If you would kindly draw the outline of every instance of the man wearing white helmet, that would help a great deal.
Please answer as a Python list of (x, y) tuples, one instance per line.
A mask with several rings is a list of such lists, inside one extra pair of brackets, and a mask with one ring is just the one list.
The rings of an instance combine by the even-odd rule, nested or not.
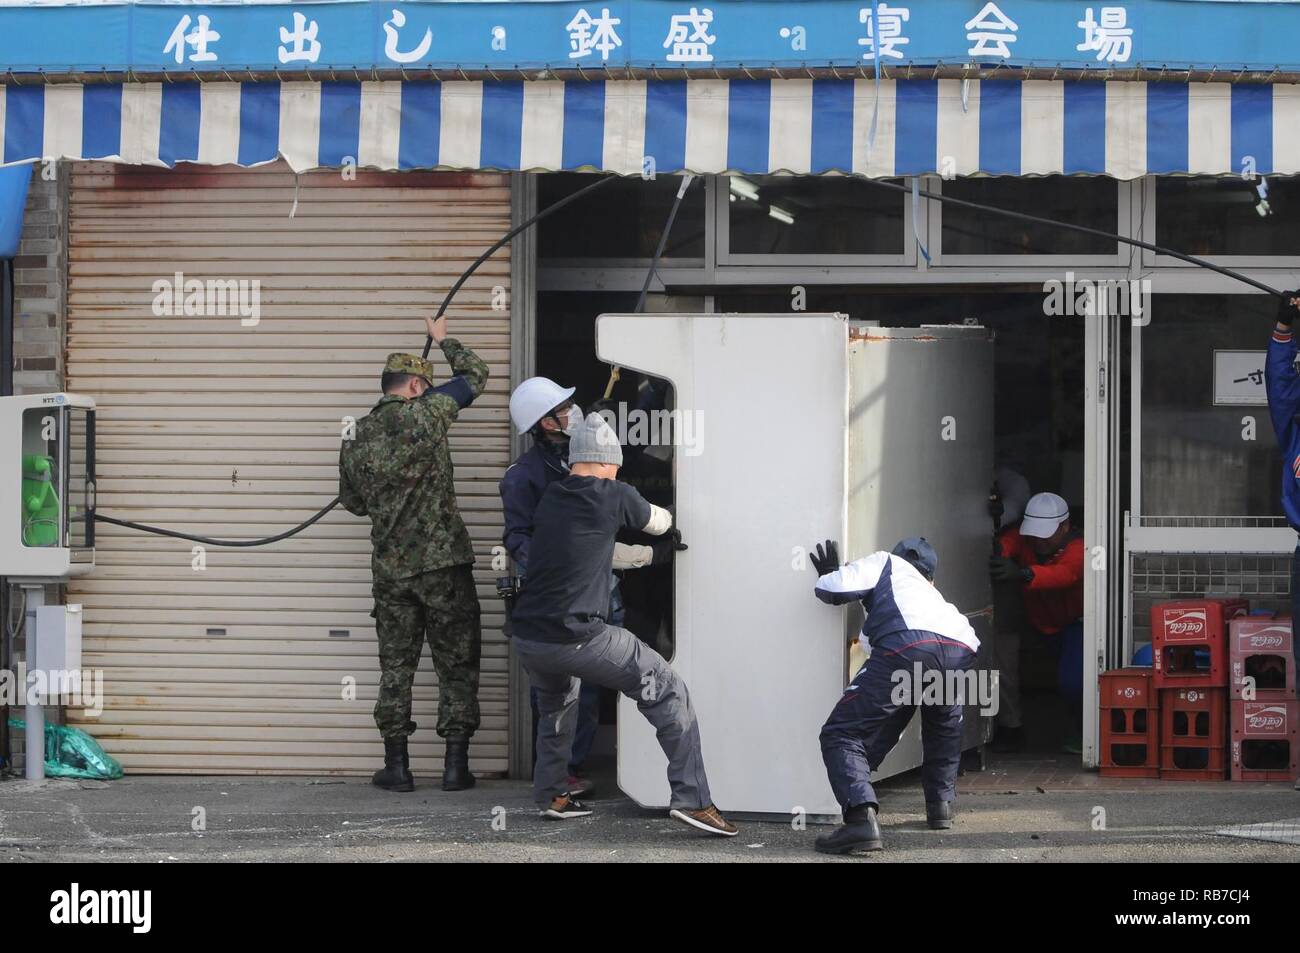
[[(533, 445), (508, 468), (498, 486), (504, 510), (504, 545), (514, 561), (517, 574), (522, 581), (527, 575), (536, 509), (548, 485), (567, 476), (569, 436), (583, 418), (581, 408), (572, 400), (575, 388), (565, 388), (545, 376), (526, 379), (511, 393), (509, 408), (512, 421), (519, 433), (532, 435)], [(568, 781), (574, 795), (592, 796), (595, 786), (581, 774), (599, 727), (599, 686), (583, 683), (580, 694), (577, 720)], [(649, 546), (616, 545), (613, 568), (635, 568), (649, 564), (653, 555)], [(611, 574), (611, 602), (609, 617), (611, 624), (622, 625), (624, 615), (616, 578)], [(537, 710), (536, 690), (531, 691), (532, 709)]]
[(546, 486), (568, 474), (567, 453), (569, 432), (582, 418), (582, 410), (571, 400), (576, 388), (564, 388), (546, 377), (533, 377), (522, 382), (511, 395), (509, 405), (511, 419), (519, 433), (532, 435), (534, 445), (508, 468), (499, 485), (505, 516), (504, 544), (514, 560), (521, 575), (525, 572), (533, 529), (533, 513)]
[(1081, 712), (1082, 708), (1084, 544), (1082, 537), (1071, 525), (1069, 507), (1063, 498), (1053, 493), (1038, 493), (1028, 500), (1019, 530), (1006, 530), (999, 538), (1001, 554), (990, 557), (990, 573), (994, 583), (1019, 582), (1021, 589), (1027, 626), (1041, 635), (1057, 640), (1059, 650), (1058, 685), (1062, 697), (1067, 701), (1071, 720), (1065, 750), (1081, 754)]

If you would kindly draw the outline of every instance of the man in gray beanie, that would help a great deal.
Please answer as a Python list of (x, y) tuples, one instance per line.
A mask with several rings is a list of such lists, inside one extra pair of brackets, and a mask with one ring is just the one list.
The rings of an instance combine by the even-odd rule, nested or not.
[(512, 638), (515, 650), (538, 693), (539, 721), (533, 795), (545, 818), (563, 820), (592, 813), (567, 790), (568, 764), (573, 740), (580, 679), (619, 690), (637, 703), (640, 712), (653, 725), (667, 758), (673, 819), (713, 834), (732, 837), (738, 832), (713, 806), (704, 769), (698, 725), (685, 683), (660, 655), (627, 630), (607, 623), (610, 566), (617, 532), (624, 527), (663, 537), (654, 547), (653, 564), (667, 564), (675, 551), (686, 550), (668, 512), (647, 502), (630, 485), (616, 481), (623, 454), (616, 435), (600, 415), (590, 414), (573, 430), (569, 448), (570, 475), (549, 485), (536, 509), (527, 581), (512, 615)]

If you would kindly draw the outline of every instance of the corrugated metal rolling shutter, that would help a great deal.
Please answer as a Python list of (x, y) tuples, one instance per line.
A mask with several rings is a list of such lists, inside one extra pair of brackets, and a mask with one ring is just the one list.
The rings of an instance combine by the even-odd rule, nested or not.
[[(294, 217), (295, 177), (282, 164), (255, 169), (184, 167), (172, 171), (79, 162), (73, 169), (70, 208), (68, 389), (98, 399), (98, 506), (111, 515), (218, 537), (266, 536), (301, 521), (335, 495), (342, 417), (364, 415), (378, 397), (378, 378), (386, 353), (422, 347), (422, 323), (463, 269), (510, 225), (509, 180), (497, 174), (359, 172), (352, 181), (333, 171), (303, 175)], [(368, 523), (339, 510), (298, 537), (259, 549), (206, 549), (206, 570), (193, 569), (190, 543), (99, 524), (96, 572), (70, 585), (69, 601), (85, 603), (85, 664), (105, 672), (106, 711), (97, 720), (79, 719), (131, 773), (367, 773), (377, 766), (383, 751), (371, 715), (379, 676), (370, 596)], [(507, 663), (489, 553), (502, 534), (496, 484), (508, 461), (509, 312), (492, 293), (509, 285), (508, 249), (485, 264), (458, 296), (450, 312), (452, 332), (491, 364), (490, 387), (451, 431), (457, 493), (478, 554), (479, 595), (484, 610), (483, 725), (472, 749), (474, 770), (503, 773), (507, 766)], [(237, 316), (155, 316), (153, 282), (184, 278), (260, 280), (261, 323), (245, 328)], [(442, 744), (434, 732), (437, 686), (426, 648), (415, 688), (413, 771), (441, 771)], [(344, 700), (344, 682), (356, 679), (356, 700)]]

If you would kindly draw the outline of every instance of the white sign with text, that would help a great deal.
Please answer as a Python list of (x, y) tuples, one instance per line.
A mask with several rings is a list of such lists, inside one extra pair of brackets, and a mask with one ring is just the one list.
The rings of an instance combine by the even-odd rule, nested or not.
[(1214, 406), (1252, 405), (1267, 406), (1267, 397), (1264, 382), (1264, 370), (1267, 351), (1239, 351), (1215, 350), (1214, 355)]

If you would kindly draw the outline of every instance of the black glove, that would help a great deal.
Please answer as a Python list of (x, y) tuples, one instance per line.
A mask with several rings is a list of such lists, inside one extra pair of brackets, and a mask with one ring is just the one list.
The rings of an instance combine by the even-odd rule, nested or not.
[(841, 564), (836, 542), (832, 540), (826, 540), (824, 544), (818, 544), (815, 549), (809, 556), (814, 568), (820, 577), (837, 570)]
[(680, 530), (672, 528), (652, 545), (653, 555), (651, 565), (658, 566), (671, 563), (674, 552), (687, 550), (688, 546), (682, 542)]
[(1004, 505), (1001, 497), (997, 490), (996, 484), (990, 490), (988, 501), (988, 511), (995, 525), (1000, 526), (1002, 517), (1004, 513)]
[(1013, 559), (1003, 556), (994, 555), (989, 558), (989, 569), (992, 580), (999, 583), (1018, 582), (1024, 583), (1032, 580), (1032, 570), (1022, 566)]
[(1299, 313), (1292, 303), (1292, 298), (1300, 298), (1300, 290), (1286, 291), (1279, 301), (1277, 323), (1290, 327)]

